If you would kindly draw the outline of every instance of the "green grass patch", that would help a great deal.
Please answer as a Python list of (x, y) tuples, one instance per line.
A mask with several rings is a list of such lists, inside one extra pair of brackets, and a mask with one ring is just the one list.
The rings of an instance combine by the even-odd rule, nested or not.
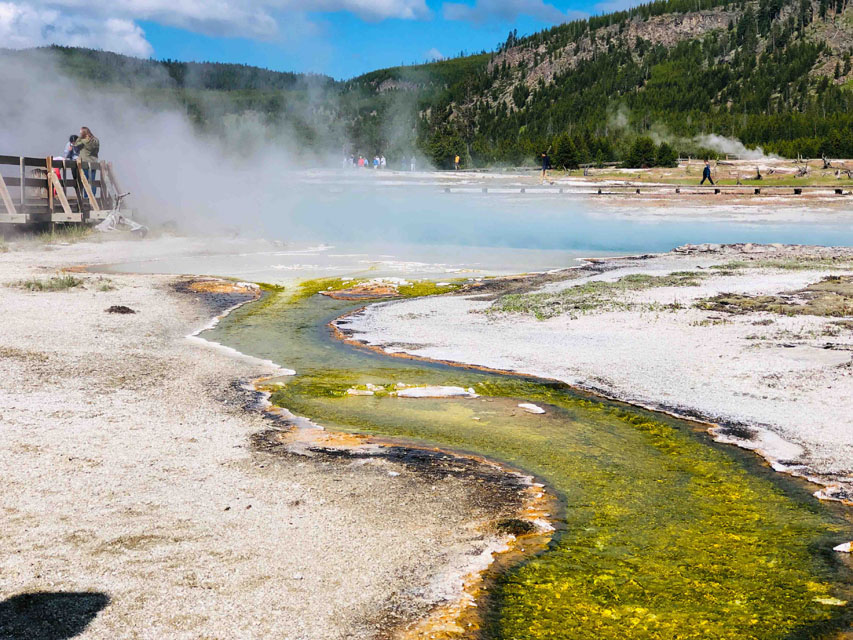
[(104, 278), (99, 278), (98, 282), (96, 286), (96, 290), (100, 292), (107, 292), (115, 290), (117, 288), (110, 279)]
[(530, 314), (539, 319), (545, 319), (565, 314), (577, 315), (597, 311), (627, 309), (631, 307), (630, 303), (622, 298), (625, 293), (663, 287), (686, 287), (699, 285), (706, 274), (690, 271), (677, 271), (661, 277), (647, 274), (631, 274), (612, 282), (593, 281), (570, 287), (555, 293), (512, 294), (504, 296), (494, 303), (486, 312), (491, 313), (500, 312)]
[(70, 224), (62, 224), (51, 230), (37, 234), (36, 239), (41, 242), (46, 244), (59, 243), (73, 243), (93, 238), (94, 231), (93, 228), (87, 225), (77, 224), (72, 223)]
[(853, 269), (853, 260), (846, 258), (802, 256), (804, 257), (780, 258), (768, 258), (764, 257), (758, 258), (732, 261), (721, 264), (713, 265), (709, 268), (719, 273), (723, 271), (735, 271), (748, 268), (755, 269), (773, 269), (791, 271), (846, 269)]
[(809, 315), (827, 317), (847, 317), (853, 315), (853, 276), (831, 276), (799, 290), (785, 294), (775, 295), (753, 296), (737, 293), (724, 293), (697, 301), (694, 306), (702, 310), (741, 314), (765, 312), (788, 316)]
[(33, 278), (17, 282), (14, 286), (30, 291), (63, 291), (77, 287), (83, 284), (83, 280), (72, 275), (63, 275), (54, 277), (47, 279), (41, 279)]

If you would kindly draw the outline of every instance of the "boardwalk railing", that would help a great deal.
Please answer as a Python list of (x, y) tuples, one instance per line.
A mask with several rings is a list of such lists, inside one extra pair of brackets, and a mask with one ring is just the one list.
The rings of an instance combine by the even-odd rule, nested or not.
[(93, 162), (70, 161), (62, 159), (0, 155), (0, 223), (78, 222), (101, 221), (115, 205), (117, 197), (121, 194), (111, 163), (103, 161)]

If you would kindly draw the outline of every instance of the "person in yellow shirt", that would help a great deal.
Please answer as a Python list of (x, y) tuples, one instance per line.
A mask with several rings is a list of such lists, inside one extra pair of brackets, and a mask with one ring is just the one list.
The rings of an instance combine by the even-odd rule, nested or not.
[(454, 166), (455, 170), (459, 170), (460, 166), (461, 157), (457, 154), (454, 159)]

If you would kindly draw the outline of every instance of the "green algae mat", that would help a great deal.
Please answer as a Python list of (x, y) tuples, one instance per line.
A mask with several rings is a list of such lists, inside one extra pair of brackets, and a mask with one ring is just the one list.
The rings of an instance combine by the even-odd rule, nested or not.
[[(547, 550), (505, 572), (490, 589), (484, 637), (519, 640), (546, 638), (585, 639), (671, 639), (702, 638), (753, 639), (840, 638), (850, 632), (853, 615), (853, 575), (832, 546), (853, 538), (850, 524), (840, 508), (819, 504), (803, 485), (769, 470), (752, 454), (712, 442), (696, 425), (578, 394), (559, 384), (390, 357), (337, 342), (326, 323), (359, 305), (315, 295), (289, 301), (282, 296), (263, 305), (243, 307), (223, 321), (211, 338), (298, 371), (273, 397), (274, 402), (327, 427), (404, 439), (478, 453), (533, 474), (561, 498), (558, 528)], [(369, 384), (391, 389), (397, 384), (472, 386), (479, 398), (407, 399), (381, 391), (371, 396), (348, 396), (347, 390)], [(543, 415), (527, 414), (516, 405), (533, 401), (547, 410)]]

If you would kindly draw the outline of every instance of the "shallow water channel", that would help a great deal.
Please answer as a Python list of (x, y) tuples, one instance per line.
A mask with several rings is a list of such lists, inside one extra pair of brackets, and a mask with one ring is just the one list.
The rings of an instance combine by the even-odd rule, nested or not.
[[(328, 322), (364, 304), (332, 299), (319, 295), (292, 302), (283, 294), (238, 309), (204, 336), (297, 371), (273, 397), (274, 402), (326, 427), (392, 437), (480, 454), (533, 474), (561, 499), (558, 528), (547, 550), (508, 569), (490, 589), (483, 637), (525, 640), (540, 638), (604, 639), (609, 638), (834, 638), (850, 630), (853, 594), (853, 577), (832, 546), (853, 538), (853, 531), (841, 508), (816, 502), (805, 485), (770, 470), (752, 454), (712, 442), (699, 425), (587, 396), (557, 383), (387, 356), (343, 343), (333, 337)], [(385, 396), (347, 396), (348, 387), (370, 383), (390, 388), (397, 383), (474, 387), (479, 399), (410, 399)], [(516, 407), (519, 402), (534, 402), (546, 409), (545, 415), (531, 415)]]

